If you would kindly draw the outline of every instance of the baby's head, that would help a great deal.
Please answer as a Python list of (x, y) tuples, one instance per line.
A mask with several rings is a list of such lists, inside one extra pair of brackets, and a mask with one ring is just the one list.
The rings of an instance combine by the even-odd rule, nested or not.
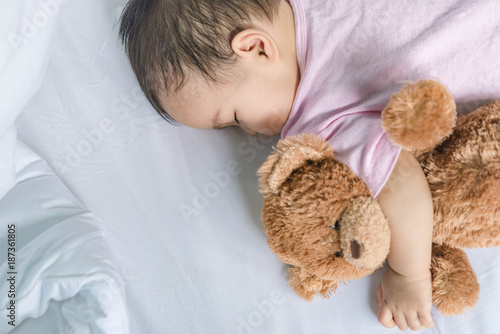
[(155, 109), (167, 120), (173, 123), (177, 122), (191, 127), (207, 129), (238, 125), (248, 132), (272, 135), (280, 133), (291, 109), (299, 79), (295, 48), (295, 39), (293, 13), (289, 4), (284, 0), (130, 0), (122, 15), (120, 33), (133, 69), (144, 93)]

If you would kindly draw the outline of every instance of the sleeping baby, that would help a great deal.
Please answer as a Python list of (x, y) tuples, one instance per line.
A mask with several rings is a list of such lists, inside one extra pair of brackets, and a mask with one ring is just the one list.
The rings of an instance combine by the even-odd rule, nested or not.
[(446, 84), (458, 103), (498, 98), (500, 93), (500, 75), (497, 67), (500, 48), (500, 2), (484, 0), (470, 2), (458, 0), (439, 1), (429, 0), (419, 1), (276, 0), (130, 0), (122, 15), (120, 33), (133, 69), (144, 93), (158, 113), (169, 122), (202, 129), (217, 129), (235, 125), (252, 134), (288, 136), (303, 133), (316, 133), (331, 144), (338, 160), (348, 165), (367, 185), (388, 219), (391, 232), (391, 248), (388, 258), (389, 267), (376, 293), (379, 301), (378, 321), (385, 326), (416, 330), (435, 325), (431, 316), (431, 279), (430, 268), (433, 209), (430, 191), (423, 172), (413, 156), (391, 143), (381, 129), (380, 114), (391, 95), (409, 81), (434, 78)]

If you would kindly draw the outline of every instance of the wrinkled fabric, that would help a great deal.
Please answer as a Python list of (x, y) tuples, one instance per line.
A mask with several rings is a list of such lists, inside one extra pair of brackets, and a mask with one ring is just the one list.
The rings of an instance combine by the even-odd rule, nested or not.
[(301, 78), (289, 118), (282, 131), (282, 137), (303, 133), (316, 133), (328, 141), (334, 149), (336, 158), (350, 167), (368, 186), (374, 197), (378, 195), (391, 173), (401, 149), (393, 145), (381, 130), (380, 114), (392, 94), (404, 86), (405, 82), (433, 78), (441, 81), (447, 86), (458, 102), (496, 99), (500, 98), (500, 72), (498, 68), (500, 49), (500, 2), (493, 0), (469, 1), (460, 0), (442, 1), (349, 1), (291, 0), (295, 20), (297, 55)]

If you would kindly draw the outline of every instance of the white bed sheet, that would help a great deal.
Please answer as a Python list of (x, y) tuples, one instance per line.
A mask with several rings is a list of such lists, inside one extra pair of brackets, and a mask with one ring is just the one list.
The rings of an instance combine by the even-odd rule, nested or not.
[[(316, 298), (311, 304), (299, 299), (287, 285), (286, 268), (268, 248), (259, 218), (261, 203), (255, 172), (270, 152), (273, 141), (249, 136), (236, 129), (216, 130), (197, 130), (171, 126), (158, 117), (142, 95), (118, 40), (117, 21), (125, 0), (59, 0), (58, 27), (52, 37), (49, 62), (39, 90), (29, 101), (17, 121), (18, 138), (44, 158), (76, 198), (98, 218), (123, 279), (131, 333), (387, 333), (376, 320), (377, 304), (375, 292), (384, 270), (380, 270), (369, 277), (342, 285), (330, 299)], [(474, 309), (461, 316), (446, 319), (433, 309), (436, 328), (421, 333), (500, 333), (500, 249), (467, 251), (482, 287), (479, 303)], [(54, 302), (38, 321), (38, 332), (59, 334), (57, 320), (61, 306)]]

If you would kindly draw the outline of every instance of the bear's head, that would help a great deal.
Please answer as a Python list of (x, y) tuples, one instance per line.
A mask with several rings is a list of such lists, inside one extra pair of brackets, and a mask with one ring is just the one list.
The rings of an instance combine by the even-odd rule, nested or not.
[(345, 165), (335, 160), (332, 148), (319, 137), (312, 135), (290, 137), (280, 141), (276, 149), (259, 170), (261, 191), (264, 195), (264, 205), (261, 217), (271, 250), (284, 262), (290, 265), (290, 284), (299, 295), (310, 301), (317, 292), (327, 295), (336, 288), (337, 283), (366, 276), (382, 265), (389, 251), (390, 233), (388, 222), (376, 200), (372, 199), (370, 192), (364, 183)]

